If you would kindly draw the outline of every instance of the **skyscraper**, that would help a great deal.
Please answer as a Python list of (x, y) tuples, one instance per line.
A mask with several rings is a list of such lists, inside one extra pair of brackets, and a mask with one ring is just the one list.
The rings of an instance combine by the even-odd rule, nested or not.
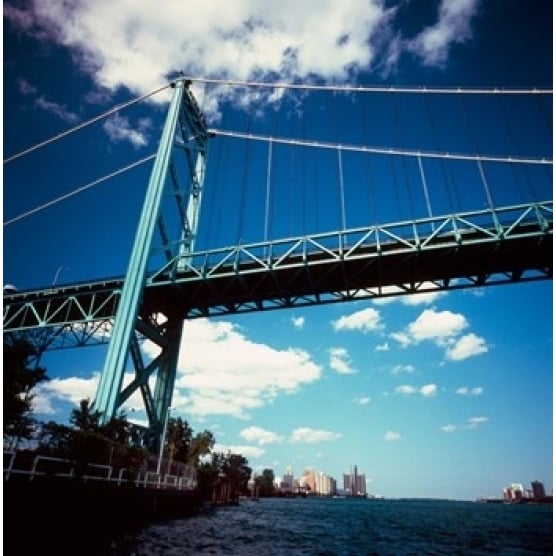
[(360, 475), (358, 474), (357, 465), (350, 468), (350, 474), (344, 474), (344, 488), (347, 492), (353, 496), (366, 496), (366, 479), (365, 474)]

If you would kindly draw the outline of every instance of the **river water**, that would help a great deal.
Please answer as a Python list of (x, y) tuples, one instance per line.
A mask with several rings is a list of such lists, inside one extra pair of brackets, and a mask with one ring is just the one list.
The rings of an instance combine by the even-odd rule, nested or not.
[(170, 555), (325, 556), (485, 555), (520, 556), (553, 554), (552, 506), (530, 505), (513, 505), (431, 500), (378, 500), (356, 499), (274, 498), (257, 501), (242, 501), (240, 505), (210, 509), (194, 517), (154, 524), (134, 534), (117, 552), (138, 556)]

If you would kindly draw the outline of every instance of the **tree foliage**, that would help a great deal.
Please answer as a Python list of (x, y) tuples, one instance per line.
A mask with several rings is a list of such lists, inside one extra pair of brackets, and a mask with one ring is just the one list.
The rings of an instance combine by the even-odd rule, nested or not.
[(258, 496), (263, 497), (267, 497), (275, 495), (275, 479), (274, 470), (265, 468), (260, 476), (255, 477), (255, 490)]
[(38, 384), (48, 379), (45, 368), (36, 366), (32, 368), (31, 361), (38, 356), (35, 349), (26, 340), (17, 340), (11, 343), (4, 340), (4, 363), (3, 412), (4, 425), (3, 432), (4, 436), (11, 438), (14, 448), (19, 443), (20, 439), (32, 439), (36, 423), (32, 415), (33, 388)]

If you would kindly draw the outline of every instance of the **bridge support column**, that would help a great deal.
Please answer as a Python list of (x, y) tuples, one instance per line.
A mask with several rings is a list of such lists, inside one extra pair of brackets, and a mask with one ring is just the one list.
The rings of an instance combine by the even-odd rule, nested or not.
[(106, 423), (116, 414), (118, 396), (121, 389), (131, 341), (138, 315), (143, 290), (146, 282), (147, 264), (157, 220), (159, 216), (161, 200), (168, 171), (177, 123), (185, 85), (183, 80), (175, 82), (173, 94), (147, 190), (142, 212), (122, 290), (103, 371), (100, 380), (94, 404), (95, 409), (102, 412), (101, 422)]

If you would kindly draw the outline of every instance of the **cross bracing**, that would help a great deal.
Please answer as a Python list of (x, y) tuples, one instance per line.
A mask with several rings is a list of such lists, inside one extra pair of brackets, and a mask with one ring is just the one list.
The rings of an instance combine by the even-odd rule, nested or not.
[[(187, 319), (369, 298), (376, 298), (438, 290), (446, 290), (552, 278), (553, 201), (526, 204), (356, 229), (196, 252), (170, 259), (164, 267), (149, 275), (141, 307), (138, 329), (143, 337), (160, 341), (154, 326), (156, 313), (175, 314), (180, 319)], [(4, 297), (4, 332), (9, 333), (40, 329), (52, 330), (41, 341), (49, 340), (51, 349), (107, 342), (122, 291), (123, 277), (109, 280), (22, 292)]]

